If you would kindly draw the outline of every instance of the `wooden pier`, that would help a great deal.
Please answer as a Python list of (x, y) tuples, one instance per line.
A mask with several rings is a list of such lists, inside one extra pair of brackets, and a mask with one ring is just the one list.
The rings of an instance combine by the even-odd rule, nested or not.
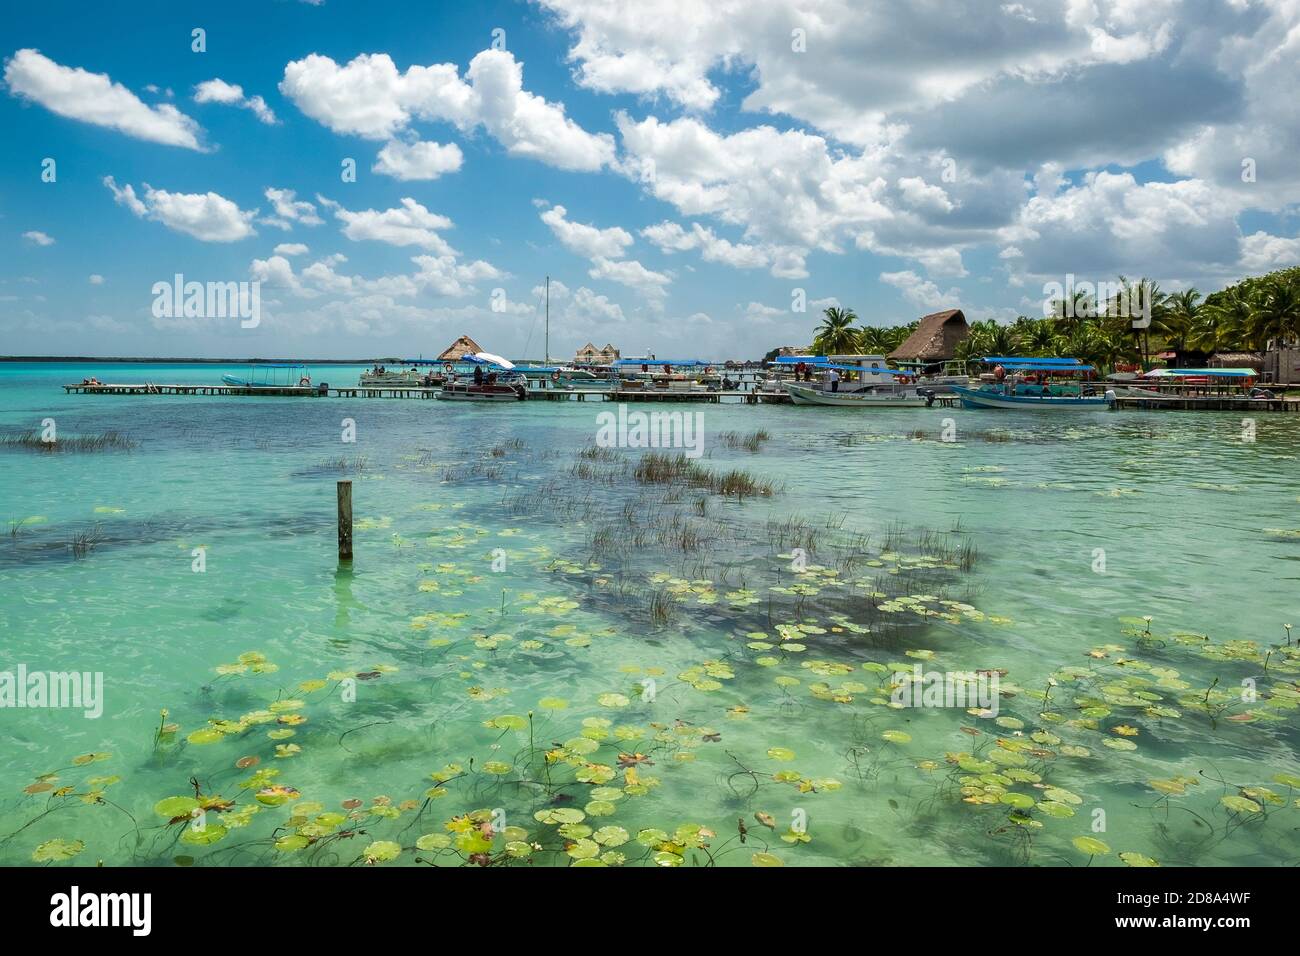
[[(254, 397), (434, 399), (442, 389), (411, 386), (355, 386), (333, 387), (309, 386), (277, 386), (253, 387), (222, 384), (76, 383), (62, 386), (67, 394), (131, 396), (225, 396)], [(787, 393), (766, 391), (739, 391), (717, 392), (681, 389), (623, 389), (601, 388), (579, 389), (529, 389), (528, 400), (562, 401), (671, 402), (764, 404), (787, 404), (792, 401)]]
[(77, 383), (64, 385), (65, 393), (91, 395), (134, 395), (290, 397), (309, 398), (326, 397), (373, 398), (434, 398), (441, 389), (410, 386), (363, 386), (333, 387), (303, 386), (238, 386), (223, 384), (189, 384), (113, 383), (87, 384)]
[(1126, 397), (1116, 397), (1112, 407), (1117, 410), (1163, 411), (1217, 411), (1254, 412), (1263, 411), (1300, 413), (1300, 399), (1290, 398), (1257, 399), (1227, 395), (1207, 396), (1163, 396), (1156, 398)]

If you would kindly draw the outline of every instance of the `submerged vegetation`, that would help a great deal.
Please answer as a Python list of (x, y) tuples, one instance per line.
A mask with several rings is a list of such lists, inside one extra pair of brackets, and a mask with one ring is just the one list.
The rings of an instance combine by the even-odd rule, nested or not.
[[(321, 640), (306, 627), (282, 640), (272, 627), (214, 659), (200, 687), (167, 687), (130, 744), (95, 743), (27, 769), (0, 798), (0, 862), (158, 865), (698, 866), (929, 863), (941, 846), (946, 860), (971, 864), (1173, 866), (1241, 859), (1300, 862), (1300, 774), (1292, 747), (1300, 704), (1300, 648), (1286, 626), (1273, 635), (1208, 636), (1136, 616), (1116, 619), (1109, 638), (1084, 637), (1060, 660), (1024, 653), (1046, 624), (1012, 619), (990, 603), (980, 571), (992, 552), (949, 516), (932, 529), (905, 515), (882, 517), (831, 499), (812, 509), (762, 473), (770, 435), (727, 433), (714, 460), (582, 446), (559, 453), (495, 438), (456, 454), (418, 450), (364, 474), (380, 491), (402, 473), (425, 498), (356, 522), (361, 571), (333, 579), (339, 624)], [(925, 704), (934, 674), (964, 689), (992, 685), (991, 698)], [(973, 483), (999, 480), (997, 465), (952, 469)], [(925, 441), (927, 436), (887, 435), (876, 440)], [(99, 523), (81, 553), (92, 556)]]
[(74, 435), (45, 441), (40, 432), (29, 430), (21, 433), (0, 436), (0, 448), (34, 451), (46, 453), (73, 452), (90, 453), (108, 451), (129, 451), (138, 447), (138, 443), (120, 432), (109, 430), (97, 435)]

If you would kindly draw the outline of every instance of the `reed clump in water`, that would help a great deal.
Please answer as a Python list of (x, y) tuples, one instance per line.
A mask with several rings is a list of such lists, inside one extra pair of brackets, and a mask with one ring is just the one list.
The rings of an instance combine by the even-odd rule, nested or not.
[(101, 526), (97, 523), (91, 527), (75, 533), (69, 543), (73, 557), (78, 560), (83, 559), (104, 539)]
[(739, 498), (769, 496), (776, 490), (771, 482), (754, 476), (743, 470), (735, 469), (721, 474), (712, 472), (698, 464), (683, 453), (674, 455), (652, 452), (645, 455), (639, 460), (633, 473), (635, 480), (643, 484), (679, 485), (694, 488), (703, 488), (717, 494)]
[(728, 448), (742, 448), (752, 453), (757, 453), (765, 442), (770, 441), (771, 435), (764, 429), (759, 429), (751, 433), (743, 434), (733, 431), (724, 431), (717, 434), (718, 441)]
[(97, 435), (78, 435), (61, 438), (51, 441), (45, 441), (35, 429), (15, 435), (0, 436), (0, 447), (49, 453), (60, 452), (82, 452), (127, 451), (137, 448), (139, 443), (116, 431), (110, 430)]
[(361, 473), (366, 470), (368, 463), (366, 456), (358, 456), (352, 457), (340, 456), (333, 458), (325, 459), (319, 463), (318, 468), (323, 471), (331, 471), (343, 473)]

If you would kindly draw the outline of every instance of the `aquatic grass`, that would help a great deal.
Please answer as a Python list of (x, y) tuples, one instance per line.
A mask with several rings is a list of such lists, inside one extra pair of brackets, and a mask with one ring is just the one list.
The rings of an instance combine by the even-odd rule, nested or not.
[(62, 452), (89, 453), (113, 451), (129, 451), (138, 447), (139, 443), (114, 430), (109, 430), (97, 435), (74, 435), (46, 442), (36, 430), (30, 430), (22, 433), (0, 436), (0, 448), (52, 453)]
[(317, 463), (316, 469), (321, 472), (331, 472), (359, 474), (365, 472), (368, 466), (368, 457), (359, 455), (350, 457), (342, 456), (324, 459)]
[(771, 434), (764, 429), (759, 429), (746, 435), (735, 431), (723, 431), (718, 433), (717, 440), (727, 448), (741, 448), (750, 452), (755, 453), (761, 450), (763, 444), (771, 439)]
[(103, 530), (98, 522), (88, 528), (76, 532), (68, 542), (68, 546), (74, 559), (79, 560), (86, 558), (104, 539)]
[(722, 473), (715, 473), (701, 466), (683, 453), (673, 454), (650, 452), (639, 459), (633, 472), (634, 480), (643, 484), (680, 485), (693, 488), (704, 488), (716, 494), (737, 498), (771, 496), (775, 491), (775, 486), (765, 479), (756, 477), (743, 470), (735, 469)]

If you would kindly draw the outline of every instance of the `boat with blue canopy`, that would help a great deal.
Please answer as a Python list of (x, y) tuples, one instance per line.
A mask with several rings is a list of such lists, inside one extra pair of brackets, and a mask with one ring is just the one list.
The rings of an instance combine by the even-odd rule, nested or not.
[(281, 389), (293, 387), (313, 388), (310, 373), (306, 365), (299, 363), (267, 363), (251, 365), (246, 376), (230, 374), (222, 374), (223, 383), (237, 387), (253, 389), (261, 388), (274, 389)]
[(1095, 372), (1095, 368), (1075, 358), (1002, 357), (992, 356), (981, 359), (984, 364), (995, 366), (991, 379), (976, 387), (952, 385), (950, 390), (959, 396), (964, 408), (1016, 409), (1033, 411), (1107, 409), (1114, 401), (1114, 391), (1106, 392), (1096, 383), (1080, 379), (1061, 381), (1064, 376), (1085, 375)]
[(814, 405), (838, 407), (874, 408), (925, 407), (933, 402), (933, 394), (916, 386), (914, 373), (887, 368), (884, 356), (870, 356), (856, 364), (838, 363), (825, 356), (782, 356), (770, 364), (777, 367), (804, 366), (821, 374), (821, 382), (782, 380), (781, 385), (796, 405)]

